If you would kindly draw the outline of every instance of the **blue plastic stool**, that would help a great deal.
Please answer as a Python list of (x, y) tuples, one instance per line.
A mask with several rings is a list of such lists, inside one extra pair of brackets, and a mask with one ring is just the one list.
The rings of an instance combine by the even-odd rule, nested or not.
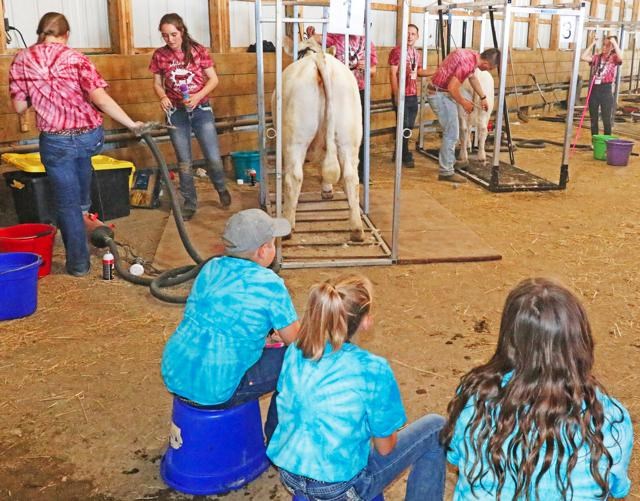
[(198, 495), (218, 494), (238, 489), (256, 478), (268, 468), (269, 462), (266, 456), (259, 405), (257, 400), (228, 409), (220, 410), (205, 409), (192, 406), (178, 398), (174, 398), (169, 446), (162, 460), (160, 469), (161, 477), (167, 485), (183, 493)]
[[(295, 495), (292, 497), (292, 501), (310, 501), (308, 500), (310, 499), (305, 496), (299, 495)], [(372, 501), (384, 501), (384, 497), (383, 493), (381, 493), (375, 497)]]

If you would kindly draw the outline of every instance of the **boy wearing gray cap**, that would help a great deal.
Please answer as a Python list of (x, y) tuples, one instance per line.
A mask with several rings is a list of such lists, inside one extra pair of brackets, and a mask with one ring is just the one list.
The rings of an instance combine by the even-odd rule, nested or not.
[[(261, 209), (248, 209), (234, 214), (227, 222), (222, 236), (226, 255), (212, 259), (203, 266), (194, 283), (188, 298), (183, 319), (167, 343), (163, 353), (161, 368), (163, 379), (169, 391), (195, 405), (212, 408), (230, 408), (258, 398), (262, 395), (275, 390), (286, 347), (265, 348), (267, 334), (274, 328), (286, 346), (295, 340), (299, 326), (295, 310), (283, 280), (268, 268), (275, 256), (275, 238), (288, 235), (292, 230), (288, 221), (282, 218), (272, 218)], [(276, 398), (272, 398), (265, 425), (265, 435), (269, 441), (277, 424)]]

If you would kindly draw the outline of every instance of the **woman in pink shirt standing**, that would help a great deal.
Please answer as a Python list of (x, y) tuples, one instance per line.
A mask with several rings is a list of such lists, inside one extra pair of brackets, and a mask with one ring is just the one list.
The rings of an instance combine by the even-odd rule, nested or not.
[(591, 93), (589, 100), (589, 111), (591, 123), (591, 133), (596, 136), (599, 132), (599, 111), (601, 111), (605, 135), (611, 135), (614, 99), (613, 86), (616, 80), (617, 69), (622, 63), (622, 52), (615, 36), (609, 36), (604, 40), (602, 51), (598, 54), (592, 55), (591, 52), (597, 41), (597, 37), (585, 50), (581, 56), (581, 60), (588, 62), (592, 68), (592, 77), (593, 81)]
[(37, 30), (38, 40), (34, 45), (18, 53), (13, 60), (9, 73), (10, 95), (14, 109), (19, 114), (25, 113), (30, 106), (35, 110), (37, 127), (41, 132), (39, 140), (40, 156), (54, 193), (56, 221), (61, 231), (66, 251), (66, 271), (75, 276), (85, 276), (90, 271), (90, 258), (83, 215), (87, 214), (91, 204), (92, 157), (102, 149), (104, 138), (102, 111), (129, 129), (135, 129), (142, 126), (143, 122), (134, 122), (105, 91), (107, 85), (87, 56), (67, 46), (70, 33), (69, 23), (63, 14), (50, 11), (40, 19)]
[(159, 29), (166, 45), (157, 49), (153, 54), (149, 69), (154, 74), (153, 87), (163, 109), (167, 114), (173, 128), (168, 130), (178, 161), (180, 185), (180, 192), (184, 200), (182, 215), (184, 220), (191, 220), (197, 209), (197, 198), (192, 169), (191, 133), (194, 133), (207, 161), (206, 168), (207, 174), (218, 194), (221, 206), (226, 209), (231, 203), (231, 196), (226, 187), (223, 167), (215, 124), (215, 119), (208, 95), (217, 87), (219, 81), (207, 48), (192, 39), (183, 20), (178, 14), (170, 13), (162, 17), (159, 24)]

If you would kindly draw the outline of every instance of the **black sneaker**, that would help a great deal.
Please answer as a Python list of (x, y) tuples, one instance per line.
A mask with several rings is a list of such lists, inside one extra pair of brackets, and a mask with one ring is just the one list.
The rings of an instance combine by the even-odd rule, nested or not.
[(229, 207), (231, 203), (231, 197), (229, 191), (225, 189), (226, 190), (220, 191), (218, 192), (220, 201), (222, 207), (225, 208)]
[(182, 217), (183, 221), (190, 221), (196, 213), (196, 209), (192, 208), (188, 208), (186, 207), (182, 209)]
[(406, 168), (413, 168), (415, 167), (415, 163), (413, 158), (410, 158), (402, 161), (402, 166)]

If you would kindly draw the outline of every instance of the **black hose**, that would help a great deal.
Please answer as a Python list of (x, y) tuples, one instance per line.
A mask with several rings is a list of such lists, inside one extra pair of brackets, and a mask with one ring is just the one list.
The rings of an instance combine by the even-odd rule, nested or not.
[(208, 260), (195, 265), (187, 265), (166, 271), (154, 279), (150, 284), (150, 291), (153, 296), (163, 301), (175, 304), (185, 304), (187, 300), (188, 296), (172, 296), (165, 293), (162, 289), (165, 288), (175, 286), (193, 279), (196, 277), (202, 267)]
[(134, 284), (149, 286), (151, 294), (155, 297), (163, 301), (175, 304), (185, 304), (188, 296), (176, 296), (166, 293), (162, 289), (175, 286), (194, 279), (204, 264), (209, 261), (212, 257), (205, 260), (201, 257), (192, 244), (186, 230), (176, 192), (170, 177), (168, 168), (165, 159), (148, 130), (140, 135), (151, 151), (159, 167), (162, 179), (168, 190), (175, 222), (182, 242), (189, 255), (197, 263), (193, 265), (188, 265), (165, 271), (157, 277), (153, 278), (137, 276), (130, 273), (120, 257), (118, 246), (114, 239), (113, 231), (106, 226), (99, 227), (91, 233), (91, 242), (98, 247), (108, 247), (114, 258), (115, 268), (119, 276)]
[(142, 134), (142, 138), (147, 144), (158, 164), (162, 177), (169, 192), (175, 222), (182, 242), (186, 250), (190, 256), (196, 263), (201, 263), (203, 259), (193, 246), (188, 236), (184, 223), (177, 195), (169, 174), (168, 168), (165, 160), (157, 145), (150, 134), (147, 132)]

